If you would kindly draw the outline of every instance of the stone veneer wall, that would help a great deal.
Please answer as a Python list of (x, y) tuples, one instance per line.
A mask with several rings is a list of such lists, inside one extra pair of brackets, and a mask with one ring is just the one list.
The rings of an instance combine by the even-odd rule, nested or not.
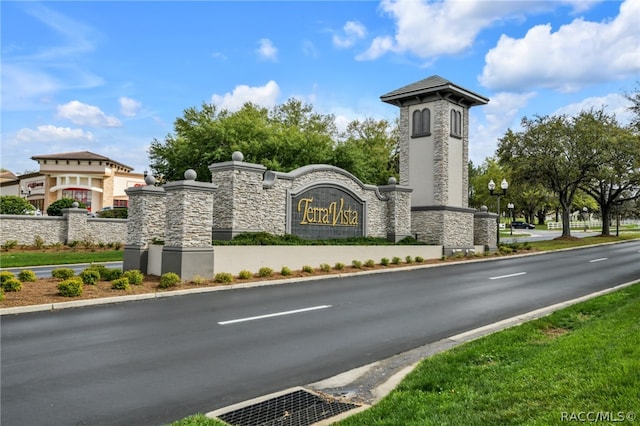
[[(288, 173), (266, 171), (265, 166), (237, 161), (242, 156), (235, 152), (235, 161), (213, 164), (209, 168), (212, 174), (212, 182), (219, 186), (216, 193), (213, 220), (214, 238), (229, 239), (242, 232), (262, 231), (282, 235), (288, 232), (287, 222), (290, 194), (299, 192), (310, 186), (321, 183), (337, 184), (350, 190), (366, 202), (365, 235), (385, 238), (390, 234), (409, 235), (410, 227), (410, 189), (395, 185), (380, 187), (364, 184), (348, 172), (333, 166), (325, 165), (312, 165), (303, 167)], [(389, 209), (390, 199), (393, 206), (393, 221), (389, 222)], [(401, 193), (394, 202), (390, 196), (391, 193)], [(390, 227), (396, 227), (396, 232), (390, 232)], [(398, 212), (404, 209), (404, 213)]]
[(497, 214), (488, 212), (486, 207), (482, 207), (480, 211), (475, 213), (474, 218), (474, 243), (478, 245), (483, 245), (487, 251), (495, 251), (497, 248)]
[[(0, 219), (0, 244), (14, 240), (20, 245), (33, 246), (38, 235), (42, 239), (45, 245), (62, 244), (75, 240), (80, 241), (86, 240), (95, 243), (125, 243), (127, 239), (127, 220), (119, 219), (110, 219), (88, 218), (85, 209), (77, 209), (82, 211), (82, 215), (74, 215), (69, 225), (68, 217), (9, 215), (2, 215)], [(73, 239), (68, 239), (68, 234), (73, 235)]]
[(474, 227), (473, 214), (465, 211), (457, 211), (453, 209), (441, 209), (434, 209), (416, 210), (412, 211), (412, 233), (416, 236), (419, 241), (429, 244), (444, 246), (445, 254), (451, 254), (446, 251), (452, 248), (466, 248), (471, 249), (474, 245)]

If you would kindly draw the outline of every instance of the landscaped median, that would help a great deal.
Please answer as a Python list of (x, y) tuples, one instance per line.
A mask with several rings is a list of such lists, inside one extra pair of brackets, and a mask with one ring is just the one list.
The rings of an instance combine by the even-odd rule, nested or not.
[[(467, 343), (425, 359), (387, 396), (371, 408), (337, 423), (344, 426), (401, 425), (557, 425), (569, 423), (634, 424), (640, 411), (640, 395), (637, 387), (640, 382), (640, 282), (611, 293), (582, 302), (555, 312), (548, 316), (513, 327)], [(225, 425), (218, 421), (198, 414), (172, 424), (172, 426), (194, 426)]]

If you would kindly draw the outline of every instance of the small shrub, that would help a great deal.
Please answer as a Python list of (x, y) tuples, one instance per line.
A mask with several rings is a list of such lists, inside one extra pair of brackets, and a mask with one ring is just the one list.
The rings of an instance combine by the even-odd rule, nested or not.
[(320, 269), (324, 272), (329, 272), (331, 270), (331, 266), (329, 264), (325, 263), (324, 263), (320, 265)]
[(15, 274), (9, 271), (0, 271), (0, 285), (2, 284), (7, 280), (12, 279), (16, 279)]
[(144, 274), (139, 270), (127, 270), (129, 271), (125, 271), (122, 275), (123, 278), (127, 278), (129, 282), (129, 284), (134, 285), (141, 285), (144, 279)]
[(4, 300), (5, 294), (4, 296), (4, 291), (0, 286), (0, 301)]
[(393, 257), (392, 258), (391, 263), (395, 265), (400, 264), (401, 260), (400, 257), (395, 256)]
[(228, 283), (232, 282), (234, 278), (232, 274), (230, 273), (224, 272), (220, 272), (222, 273), (217, 273), (214, 277), (214, 282), (219, 283)]
[(51, 273), (52, 277), (60, 279), (65, 280), (72, 278), (75, 274), (72, 268), (56, 268), (51, 271)]
[(79, 276), (82, 280), (83, 284), (90, 285), (95, 285), (100, 279), (100, 274), (97, 270), (89, 268), (87, 268), (80, 273)]
[(79, 243), (80, 242), (75, 240), (67, 243), (67, 247), (68, 245), (70, 248), (75, 250), (77, 247)]
[(337, 270), (343, 270), (345, 268), (345, 264), (340, 262), (336, 262), (334, 266), (334, 269)]
[(18, 276), (18, 279), (22, 282), (35, 282), (37, 279), (36, 275), (33, 271), (29, 270), (21, 270)]
[(421, 256), (416, 256), (415, 260), (417, 263), (421, 263), (424, 262), (424, 258)]
[(272, 275), (273, 274), (273, 270), (271, 268), (267, 267), (261, 267), (258, 272), (258, 276), (263, 277), (268, 277)]
[(387, 257), (381, 259), (380, 264), (384, 266), (388, 266), (390, 261), (388, 260), (390, 259), (386, 258)]
[(161, 275), (158, 287), (164, 289), (173, 287), (177, 285), (181, 280), (179, 276), (175, 273), (171, 272), (168, 272)]
[(252, 277), (252, 273), (250, 271), (246, 270), (241, 270), (239, 273), (238, 278), (241, 279), (248, 279)]
[(107, 281), (112, 281), (118, 279), (122, 277), (122, 272), (120, 269), (116, 268), (105, 268), (104, 272), (101, 272), (101, 279)]
[(281, 269), (280, 274), (283, 276), (287, 276), (291, 275), (292, 272), (291, 269), (285, 266), (284, 265)]
[(375, 261), (372, 259), (368, 259), (364, 264), (364, 266), (368, 267), (372, 267), (375, 266)]
[(22, 285), (21, 281), (16, 278), (11, 278), (4, 280), (2, 283), (2, 289), (7, 292), (12, 292), (19, 291), (22, 289)]
[(99, 276), (99, 280), (102, 279), (103, 274), (106, 274), (107, 269), (108, 269), (105, 265), (101, 264), (92, 264), (86, 269), (90, 269), (95, 271), (98, 272)]
[(104, 242), (100, 241), (101, 242), (97, 242), (99, 243), (97, 244), (99, 248), (104, 249), (106, 245)]
[(126, 277), (122, 277), (114, 280), (112, 282), (111, 288), (115, 290), (126, 290), (126, 291), (130, 290), (130, 285), (129, 281)]
[(59, 294), (66, 297), (73, 297), (80, 296), (83, 291), (83, 284), (79, 279), (75, 278), (76, 279), (68, 279), (61, 282), (57, 286)]
[(405, 261), (408, 265), (409, 264), (413, 263), (414, 260), (413, 260), (412, 256), (407, 256), (405, 257)]
[(114, 242), (114, 248), (116, 251), (121, 249), (121, 244), (122, 246), (121, 242)]
[(4, 251), (8, 251), (16, 247), (18, 243), (17, 240), (9, 240), (2, 244), (2, 248)]
[(84, 239), (86, 240), (81, 241), (82, 246), (86, 249), (88, 250), (94, 246), (94, 242), (89, 239)]
[(313, 273), (314, 271), (313, 267), (312, 267), (309, 265), (305, 265), (302, 267), (302, 271), (308, 273)]
[(362, 261), (357, 260), (353, 260), (352, 263), (353, 268), (360, 269), (362, 268)]
[(36, 235), (34, 239), (34, 246), (38, 249), (42, 249), (44, 246), (44, 240), (40, 235)]

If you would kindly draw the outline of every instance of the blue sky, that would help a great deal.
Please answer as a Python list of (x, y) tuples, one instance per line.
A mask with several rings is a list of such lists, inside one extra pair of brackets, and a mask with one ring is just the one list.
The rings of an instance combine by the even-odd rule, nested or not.
[(148, 144), (173, 132), (173, 123), (188, 107), (200, 107), (204, 101), (235, 111), (247, 100), (269, 108), (295, 97), (313, 105), (317, 113), (334, 114), (340, 127), (357, 118), (393, 119), (399, 114), (397, 108), (380, 102), (380, 95), (435, 74), (491, 99), (488, 105), (471, 109), (470, 136), (470, 159), (478, 165), (495, 153), (497, 141), (508, 128), (517, 129), (522, 117), (551, 114), (575, 114), (583, 109), (605, 106), (623, 124), (630, 121), (624, 92), (632, 92), (640, 80), (640, 0), (608, 1), (517, 1), (459, 0), (455, 1), (386, 0), (374, 1), (303, 1), (85, 2), (1, 2), (1, 166), (18, 174), (38, 169), (33, 155), (89, 150), (133, 167), (138, 173), (148, 168)]

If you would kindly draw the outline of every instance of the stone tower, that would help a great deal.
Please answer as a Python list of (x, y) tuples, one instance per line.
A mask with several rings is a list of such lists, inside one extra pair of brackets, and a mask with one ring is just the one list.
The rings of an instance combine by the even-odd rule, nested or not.
[(468, 207), (468, 140), (469, 107), (487, 104), (489, 99), (461, 87), (439, 76), (432, 76), (381, 96), (381, 101), (400, 107), (400, 184), (411, 187), (411, 210), (412, 232), (419, 240), (430, 244), (443, 245), (445, 254), (450, 254), (455, 250), (473, 249), (474, 243), (474, 210)]

